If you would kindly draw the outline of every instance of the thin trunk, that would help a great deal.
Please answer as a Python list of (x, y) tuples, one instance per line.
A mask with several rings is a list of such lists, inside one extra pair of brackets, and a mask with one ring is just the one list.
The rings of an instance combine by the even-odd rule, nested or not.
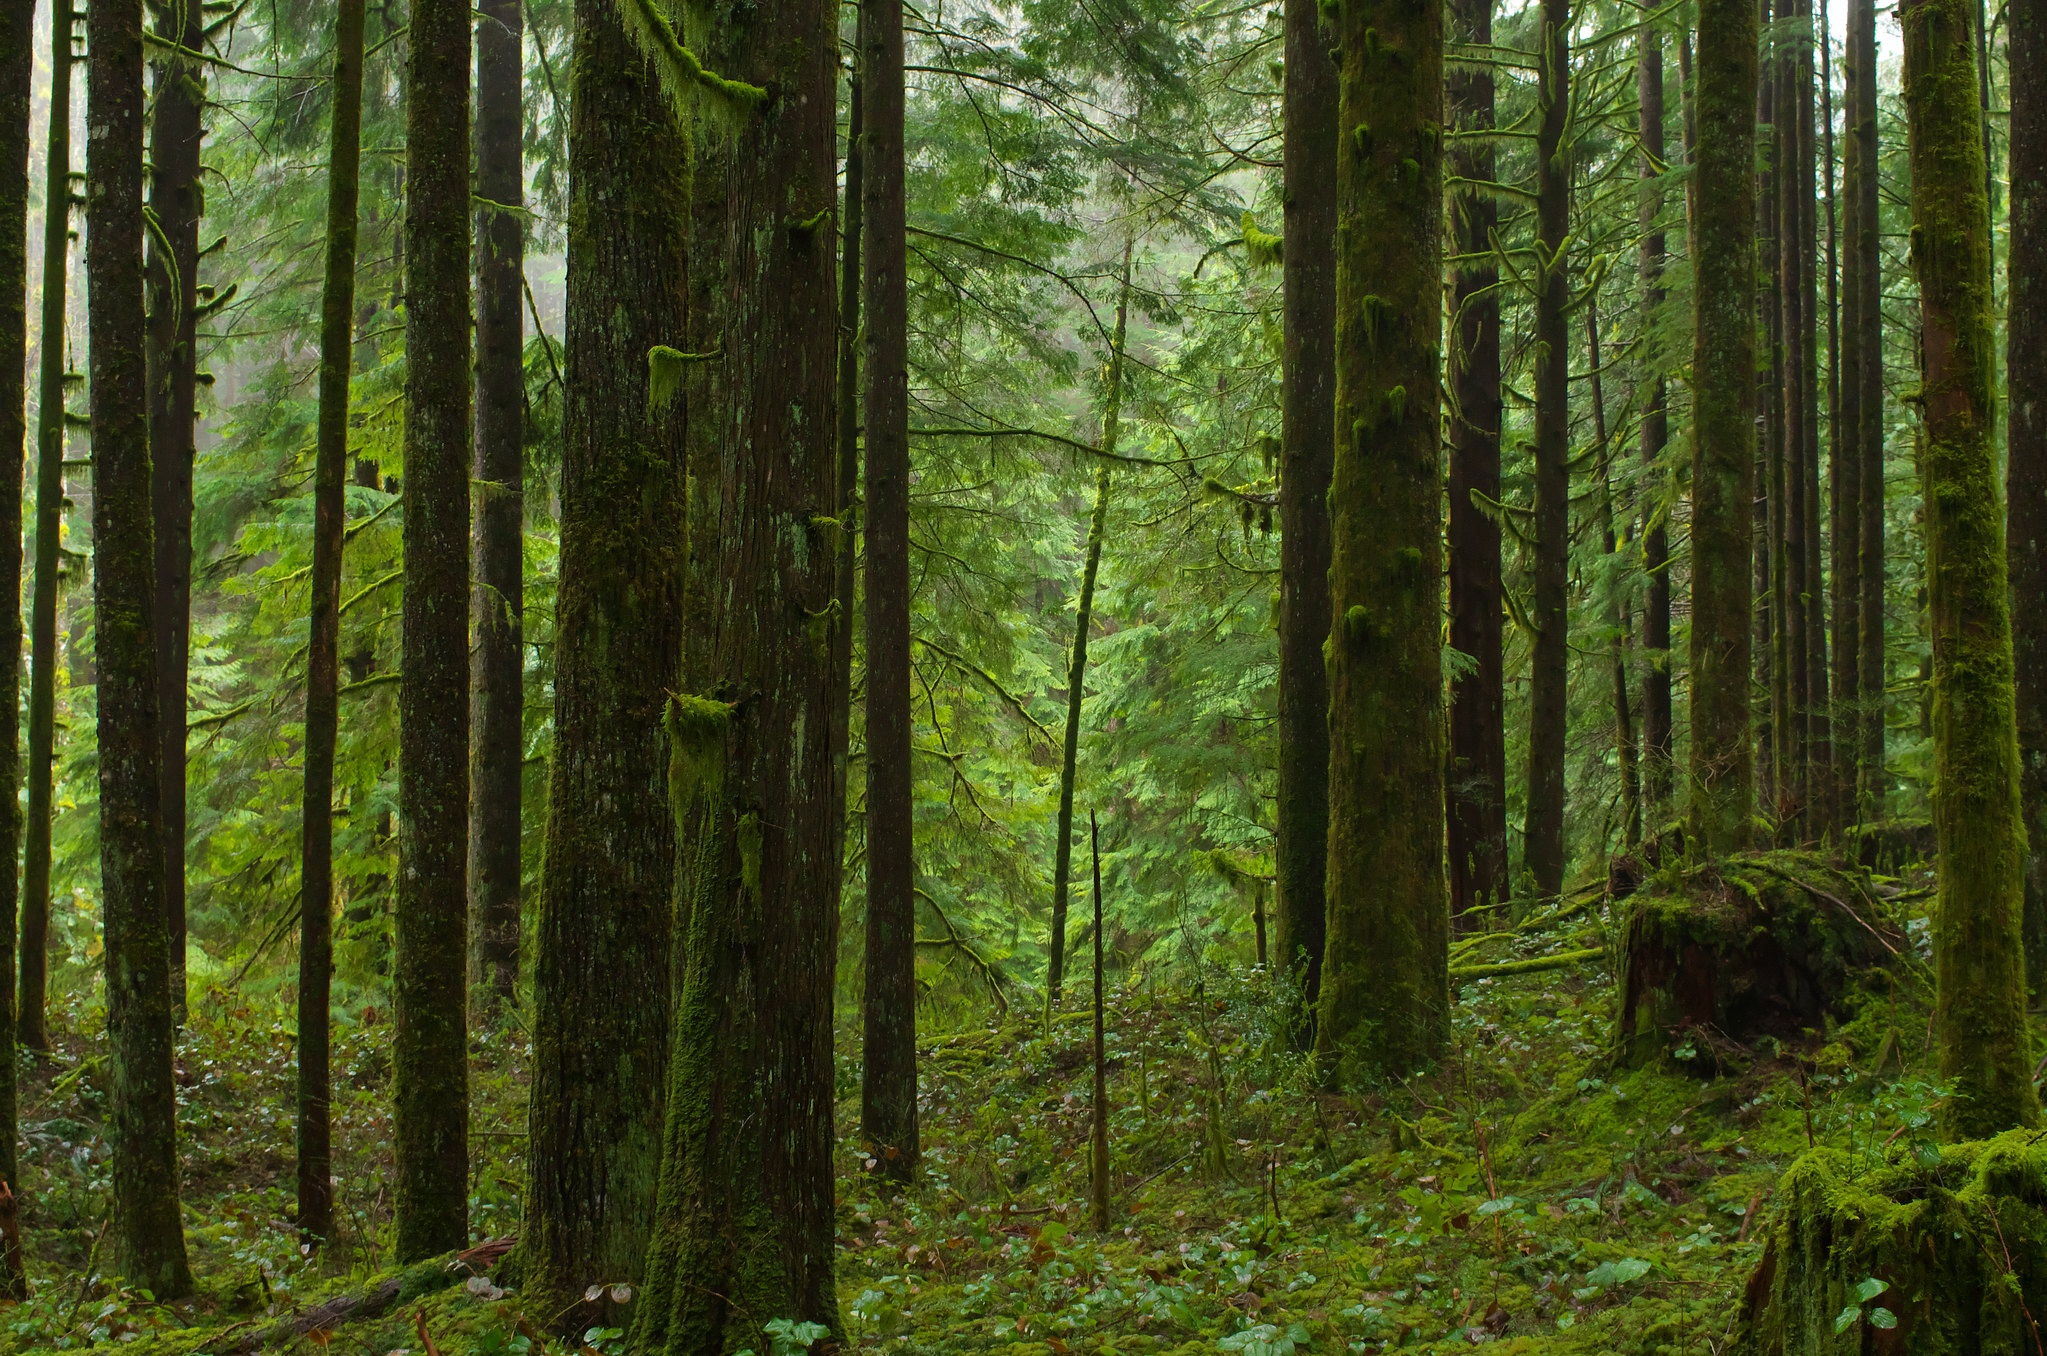
[[(34, 5), (15, 4), (0, 20), (0, 466), (11, 479), (0, 481), (0, 595), (12, 600), (0, 616), (0, 698), (10, 716), (0, 726), (0, 902), (0, 1198), (18, 1189), (15, 1029), (15, 929), (18, 907), (14, 866), (21, 836), (17, 792), (20, 780), (19, 726), (12, 714), (19, 710), (21, 667), (21, 505), (26, 435), (27, 255)], [(13, 1221), (8, 1222), (9, 1243), (0, 1249), (0, 1296), (26, 1299), (27, 1283)], [(65, 216), (61, 200), (48, 205), (60, 219)]]
[(1787, 446), (1784, 393), (1783, 192), (1786, 159), (1778, 125), (1784, 96), (1782, 64), (1770, 39), (1771, 0), (1760, 0), (1766, 47), (1759, 99), (1759, 126), (1770, 129), (1763, 137), (1758, 209), (1762, 341), (1765, 346), (1759, 377), (1764, 385), (1757, 398), (1763, 437), (1757, 456), (1763, 480), (1762, 501), (1767, 520), (1767, 541), (1761, 553), (1757, 582), (1767, 601), (1758, 613), (1768, 621), (1762, 665), (1770, 700), (1767, 732), (1761, 739), (1767, 771), (1766, 813), (1777, 835), (1790, 817), (1794, 780), (1791, 767), (1792, 748), (1790, 615), (1786, 460)]
[(1858, 245), (1863, 261), (1859, 283), (1858, 321), (1860, 356), (1854, 375), (1861, 392), (1856, 442), (1860, 465), (1857, 537), (1859, 586), (1857, 686), (1862, 698), (1859, 710), (1860, 745), (1859, 817), (1866, 822), (1882, 817), (1888, 781), (1885, 765), (1886, 689), (1885, 635), (1884, 402), (1882, 335), (1882, 261), (1879, 212), (1880, 197), (1876, 22), (1874, 0), (1852, 0), (1858, 27), (1854, 44), (1861, 81), (1850, 114), (1860, 172), (1855, 189)]
[(903, 0), (863, 0), (860, 24), (862, 95), (866, 462), (866, 653), (867, 883), (863, 1018), (861, 1132), (882, 1176), (899, 1183), (912, 1180), (918, 1160), (911, 673), (906, 210), (904, 192)]
[(854, 612), (857, 601), (860, 450), (859, 386), (860, 382), (861, 205), (864, 161), (861, 139), (864, 104), (857, 61), (858, 39), (854, 64), (848, 80), (848, 124), (839, 228), (840, 239), (836, 513), (838, 523), (834, 603), (838, 613), (832, 634), (835, 705), (833, 728), (834, 806), (840, 817), (836, 835), (843, 863), (849, 767)]
[(700, 160), (693, 240), (714, 220), (718, 248), (691, 252), (689, 294), (717, 299), (716, 425), (689, 434), (703, 508), (691, 516), (720, 547), (693, 558), (690, 597), (714, 609), (701, 626), (693, 620), (687, 684), (701, 694), (671, 704), (678, 756), (699, 772), (687, 892), (677, 917), (686, 920), (659, 1196), (630, 1345), (635, 1352), (704, 1356), (757, 1344), (765, 1316), (840, 1326), (834, 1269), (832, 959), (839, 953), (835, 886), (841, 852), (831, 805), (834, 675), (821, 617), (834, 597), (837, 564), (812, 526), (836, 504), (834, 232), (836, 43), (824, 0), (722, 11), (699, 50), (712, 70), (768, 91), (760, 108), (736, 110), (724, 147)]
[(1815, 76), (1811, 30), (1812, 0), (1799, 0), (1802, 35), (1795, 49), (1795, 119), (1799, 142), (1795, 166), (1800, 290), (1799, 370), (1804, 572), (1803, 619), (1806, 682), (1804, 692), (1807, 800), (1803, 819), (1804, 837), (1821, 841), (1834, 829), (1826, 615), (1826, 590), (1820, 480), (1821, 388), (1819, 368), (1820, 339), (1817, 164)]
[[(1640, 755), (1628, 688), (1630, 609), (1626, 588), (1620, 584), (1621, 570), (1613, 569), (1609, 585), (1612, 589), (1607, 619), (1611, 631), (1610, 658), (1616, 760), (1620, 776), (1623, 843), (1629, 850), (1640, 844), (1642, 825), (1642, 795)], [(1585, 301), (1590, 396), (1602, 490), (1601, 507), (1603, 548), (1610, 559), (1618, 555), (1619, 543), (1611, 475), (1612, 454), (1603, 398), (1602, 352), (1596, 292)]]
[(1327, 578), (1330, 546), (1327, 497), (1334, 432), (1335, 177), (1338, 148), (1336, 73), (1316, 0), (1287, 0), (1285, 7), (1285, 102), (1283, 272), (1283, 367), (1280, 496), (1281, 539), (1277, 815), (1275, 864), (1279, 953), (1290, 974), (1297, 974), (1302, 1012), (1291, 1028), (1296, 1048), (1311, 1048), (1326, 934), (1328, 790), (1328, 684), (1322, 648), (1330, 632)]
[(680, 688), (688, 570), (687, 397), (672, 391), (652, 399), (652, 357), (659, 346), (703, 352), (716, 347), (689, 328), (690, 140), (625, 31), (613, 0), (584, 0), (575, 7), (567, 299), (553, 752), (533, 956), (534, 1055), (528, 1126), (530, 1164), (522, 1238), (528, 1311), (577, 1318), (586, 1286), (597, 1280), (637, 1281), (651, 1228), (672, 1034), (670, 972), (680, 871), (671, 796), (679, 794), (661, 724), (666, 694)]
[(469, 6), (456, 0), (417, 0), (410, 22), (407, 104), (405, 263), (407, 369), (402, 494), (404, 558), (398, 796), (401, 859), (395, 915), (393, 1090), (397, 1259), (408, 1262), (467, 1245), (466, 848), (468, 817), (468, 652), (471, 404), (470, 361)]
[[(1857, 668), (1859, 646), (1859, 563), (1856, 528), (1860, 489), (1860, 469), (1856, 430), (1860, 402), (1854, 379), (1843, 380), (1844, 368), (1859, 362), (1859, 346), (1849, 332), (1855, 325), (1853, 203), (1843, 204), (1836, 194), (1833, 81), (1828, 40), (1827, 5), (1818, 6), (1822, 24), (1822, 115), (1827, 254), (1830, 604), (1832, 621), (1830, 728), (1833, 762), (1830, 784), (1835, 827), (1844, 829), (1855, 821), (1855, 789), (1860, 751), (1856, 725), (1860, 699)], [(1848, 37), (1852, 44), (1852, 10)]]
[(333, 889), (332, 823), (334, 768), (338, 732), (339, 614), (344, 535), (350, 381), (353, 353), (354, 278), (357, 252), (362, 78), (365, 0), (342, 0), (336, 11), (333, 113), (331, 119), (314, 501), (312, 593), (307, 666), (298, 1005), (297, 1194), (299, 1231), (314, 1246), (332, 1237), (330, 1031)]
[(180, 1220), (169, 943), (163, 879), (147, 369), (145, 348), (143, 179), (145, 99), (141, 0), (103, 0), (88, 12), (88, 95), (87, 262), (91, 404), (99, 806), (107, 1025), (111, 1058), (108, 1082), (113, 1254), (117, 1274), (163, 1299), (181, 1297), (193, 1289)]
[(1442, 337), (1442, 171), (1443, 9), (1396, 0), (1361, 0), (1340, 7), (1340, 126), (1355, 129), (1341, 148), (1338, 167), (1336, 448), (1332, 476), (1330, 791), (1329, 929), (1315, 1055), (1321, 1081), (1339, 1087), (1405, 1074), (1435, 1061), (1449, 1038), (1448, 899), (1444, 868), (1444, 722), (1441, 661), (1443, 607), (1438, 353)]
[[(1105, 457), (1097, 463), (1094, 504), (1089, 523), (1073, 642), (1067, 676), (1067, 705), (1056, 829), (1052, 912), (1049, 936), (1047, 1020), (1059, 1005), (1063, 981), (1066, 942), (1065, 931), (1071, 864), (1073, 805), (1089, 635), (1093, 618), (1093, 602), (1106, 523), (1111, 463)], [(1118, 444), (1129, 295), (1132, 241), (1126, 239), (1113, 337), (1105, 377), (1105, 402), (1101, 441), (1102, 451), (1113, 454)]]
[[(2030, 983), (2037, 994), (2047, 983), (2047, 611), (2036, 604), (2047, 594), (2047, 102), (2036, 96), (2011, 101), (2007, 369), (2008, 390), (2007, 564), (2012, 620), (2022, 798), (2028, 838), (2025, 878), (2025, 943)], [(2018, 0), (2007, 8), (2010, 88), (2036, 91), (2047, 89), (2047, 0)]]
[(1103, 896), (1098, 825), (1094, 811), (1090, 810), (1090, 837), (1093, 874), (1093, 1016), (1090, 1193), (1093, 1227), (1098, 1234), (1109, 1230), (1110, 1174), (1104, 1014), (1103, 947)]
[[(1808, 575), (1806, 399), (1804, 356), (1808, 331), (1803, 241), (1804, 206), (1801, 175), (1806, 140), (1801, 112), (1799, 40), (1783, 37), (1775, 58), (1776, 85), (1774, 105), (1778, 327), (1776, 392), (1781, 433), (1782, 550), (1783, 574), (1777, 595), (1785, 613), (1781, 634), (1786, 665), (1782, 678), (1787, 698), (1780, 716), (1782, 834), (1794, 843), (1809, 836), (1812, 793), (1810, 774), (1810, 720), (1812, 681), (1808, 624), (1812, 592)], [(1794, 23), (1800, 17), (1799, 0), (1778, 0), (1779, 22)]]
[[(1454, 270), (1450, 389), (1454, 397), (1449, 442), (1448, 572), (1451, 645), (1475, 663), (1451, 683), (1448, 785), (1449, 878), (1453, 926), (1483, 930), (1487, 912), (1506, 902), (1511, 888), (1507, 852), (1505, 722), (1501, 529), (1490, 506), (1500, 500), (1501, 377), (1499, 275), (1492, 253), (1499, 208), (1492, 194), (1467, 190), (1452, 197), (1453, 249), (1464, 258)], [(1495, 126), (1495, 87), (1490, 67), (1459, 67), (1448, 76), (1448, 96), (1455, 130), (1480, 132)], [(1490, 44), (1493, 0), (1462, 0), (1451, 8), (1459, 42)], [(1496, 153), (1491, 143), (1460, 142), (1451, 154), (1451, 172), (1461, 178), (1488, 182), (1496, 176)], [(1325, 756), (1319, 774), (1326, 777), (1326, 713), (1319, 713)], [(1315, 664), (1319, 676), (1322, 663), (1318, 643)]]
[(1989, 202), (1983, 188), (1982, 133), (1969, 0), (1906, 0), (1900, 14), (1912, 184), (1913, 260), (1919, 284), (1924, 369), (1921, 459), (1933, 666), (1934, 816), (1941, 864), (1935, 931), (1941, 1074), (1954, 1081), (1955, 1093), (1945, 1104), (1945, 1127), (1958, 1138), (1980, 1138), (2039, 1121), (2025, 1016), (2025, 971), (2022, 941), (2024, 827), (2020, 807), (2010, 614), (1994, 437), (1995, 352), (1991, 291)]
[(1755, 113), (1757, 86), (1757, 14), (1755, 0), (1701, 0), (1699, 9), (1694, 287), (1693, 416), (1692, 618), (1690, 652), (1690, 829), (1696, 852), (1718, 855), (1748, 846), (1753, 798), (1753, 753), (1750, 710), (1751, 556), (1755, 491)]
[(479, 485), (473, 527), (475, 647), (471, 662), (471, 798), (468, 831), (470, 979), (485, 1002), (512, 1002), (520, 970), (521, 862), (520, 840), (523, 760), (523, 462), (524, 446), (522, 146), (522, 0), (481, 0), (476, 28), (476, 245), (474, 474)]
[[(1639, 379), (1646, 386), (1640, 435), (1640, 457), (1648, 476), (1649, 497), (1643, 532), (1643, 564), (1646, 580), (1643, 626), (1643, 705), (1642, 756), (1646, 810), (1658, 830), (1668, 817), (1674, 793), (1672, 678), (1670, 663), (1671, 571), (1667, 529), (1668, 476), (1661, 465), (1668, 438), (1665, 377), (1650, 359)], [(1664, 204), (1661, 183), (1666, 153), (1664, 131), (1664, 68), (1660, 34), (1646, 27), (1638, 41), (1638, 133), (1644, 158), (1639, 223), (1642, 234), (1638, 266), (1644, 290), (1644, 313), (1653, 319), (1664, 303), (1663, 270), (1667, 244), (1660, 222)]]

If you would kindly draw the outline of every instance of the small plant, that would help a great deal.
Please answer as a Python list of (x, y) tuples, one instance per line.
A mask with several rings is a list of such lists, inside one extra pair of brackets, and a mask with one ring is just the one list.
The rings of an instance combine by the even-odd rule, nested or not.
[(1271, 1324), (1259, 1324), (1245, 1328), (1234, 1334), (1221, 1338), (1218, 1343), (1219, 1350), (1244, 1356), (1295, 1356), (1296, 1351), (1310, 1344), (1311, 1335), (1303, 1325), (1293, 1324), (1283, 1329)]
[(1889, 1290), (1889, 1284), (1881, 1279), (1868, 1277), (1856, 1285), (1852, 1293), (1855, 1301), (1844, 1308), (1834, 1321), (1835, 1334), (1843, 1333), (1859, 1321), (1866, 1321), (1873, 1328), (1888, 1330), (1896, 1328), (1899, 1323), (1896, 1314), (1884, 1306), (1871, 1306), (1871, 1302)]

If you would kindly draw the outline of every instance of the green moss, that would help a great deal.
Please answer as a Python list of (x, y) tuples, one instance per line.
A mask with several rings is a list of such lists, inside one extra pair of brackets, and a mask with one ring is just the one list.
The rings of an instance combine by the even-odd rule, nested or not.
[(725, 736), (730, 726), (733, 708), (729, 704), (686, 694), (671, 694), (664, 721), (670, 747), (669, 792), (677, 826), (686, 825), (689, 810), (700, 797), (713, 798), (721, 792), (725, 765)]
[(1259, 229), (1252, 213), (1246, 210), (1241, 219), (1243, 237), (1249, 259), (1253, 265), (1267, 267), (1278, 267), (1282, 263), (1283, 241), (1280, 235), (1268, 233)]

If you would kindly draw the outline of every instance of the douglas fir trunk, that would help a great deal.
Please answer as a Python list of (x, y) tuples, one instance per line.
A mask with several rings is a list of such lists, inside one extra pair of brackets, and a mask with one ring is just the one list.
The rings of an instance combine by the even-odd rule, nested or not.
[[(21, 488), (26, 431), (25, 414), (27, 342), (27, 236), (34, 6), (23, 2), (0, 18), (0, 469), (0, 484), (9, 487), (0, 499), (0, 595), (13, 601), (0, 615), (0, 697), (9, 713), (18, 710), (21, 660)], [(0, 862), (6, 863), (0, 874), (0, 1137), (0, 1180), (11, 1192), (19, 1188), (16, 1139), (17, 1117), (14, 1002), (15, 928), (18, 900), (13, 865), (19, 845), (20, 819), (16, 798), (20, 772), (18, 722), (10, 719), (0, 724)], [(0, 1249), (0, 1297), (26, 1298), (26, 1286), (17, 1249)]]

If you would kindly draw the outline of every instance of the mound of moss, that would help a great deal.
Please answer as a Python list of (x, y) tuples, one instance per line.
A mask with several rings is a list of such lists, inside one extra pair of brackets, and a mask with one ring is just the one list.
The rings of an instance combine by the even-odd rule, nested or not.
[(2047, 1315), (2047, 1134), (2017, 1129), (1990, 1140), (1935, 1148), (1931, 1143), (1892, 1149), (1887, 1165), (1857, 1174), (1848, 1156), (1835, 1148), (1808, 1152), (1785, 1174), (1763, 1256), (1750, 1277), (1729, 1351), (1748, 1356), (1815, 1356), (1819, 1353), (1866, 1353), (1905, 1356), (1983, 1356), (2039, 1352), (2047, 1341), (2039, 1324)]
[(1765, 1036), (1794, 1041), (1841, 1013), (1857, 976), (1888, 966), (1910, 952), (1903, 933), (1884, 911), (1862, 872), (1810, 853), (1772, 851), (1659, 872), (1630, 895), (1621, 913), (1623, 994), (1618, 1016), (1618, 1046), (1626, 1059), (1637, 1064), (1658, 1058), (1677, 1040), (1694, 1037), (1715, 1050), (1750, 1047)]

